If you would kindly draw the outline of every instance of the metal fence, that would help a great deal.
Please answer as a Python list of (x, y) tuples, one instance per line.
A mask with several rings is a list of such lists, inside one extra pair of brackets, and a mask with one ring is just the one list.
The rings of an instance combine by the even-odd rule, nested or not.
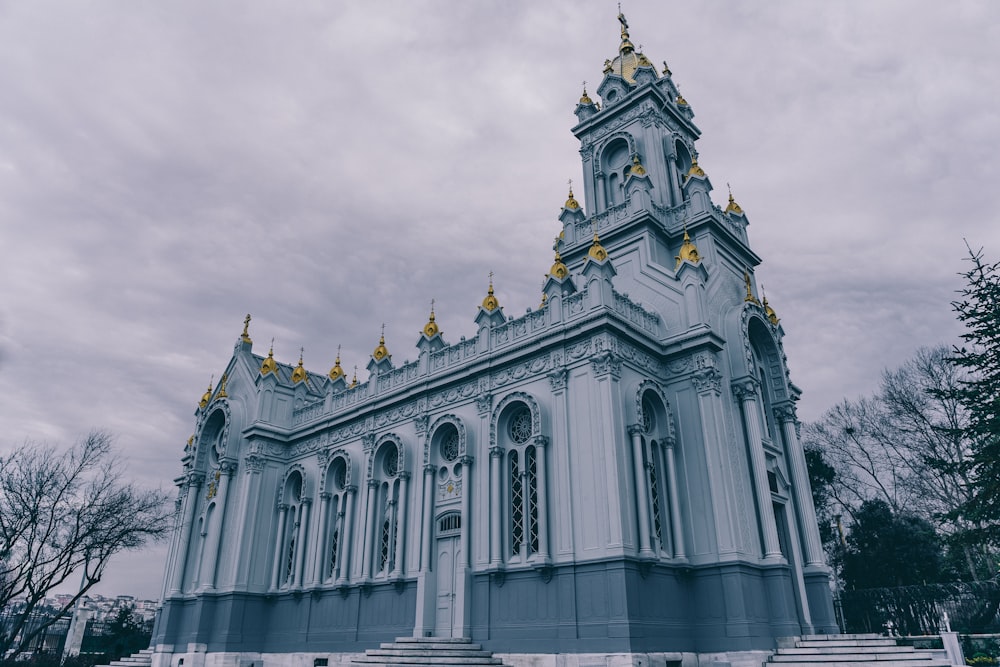
[(891, 632), (902, 635), (925, 635), (938, 633), (946, 613), (953, 631), (966, 634), (993, 633), (1000, 632), (1000, 585), (997, 581), (969, 582), (843, 591), (840, 596), (845, 631), (849, 633)]

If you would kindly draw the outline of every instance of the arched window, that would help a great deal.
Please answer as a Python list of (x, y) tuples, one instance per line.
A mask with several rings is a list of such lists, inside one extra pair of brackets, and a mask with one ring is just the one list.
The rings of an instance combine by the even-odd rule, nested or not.
[(539, 551), (539, 505), (538, 452), (533, 439), (533, 419), (530, 409), (525, 403), (516, 402), (501, 416), (500, 435), (506, 450), (508, 490), (507, 501), (509, 522), (508, 531), (508, 555), (511, 560), (524, 562)]
[(630, 150), (629, 143), (623, 138), (616, 138), (604, 149), (601, 167), (603, 172), (607, 175), (607, 199), (609, 207), (624, 203), (624, 180), (630, 169)]
[(397, 511), (400, 498), (399, 470), (399, 449), (397, 443), (387, 440), (376, 453), (375, 467), (373, 472), (375, 479), (379, 480), (376, 502), (376, 548), (374, 574), (381, 576), (387, 576), (396, 569), (397, 540), (399, 539), (399, 519)]
[(648, 495), (647, 502), (649, 503), (654, 553), (671, 552), (671, 543), (670, 530), (664, 530), (669, 521), (669, 509), (666, 503), (668, 497), (666, 485), (667, 480), (664, 470), (663, 454), (661, 446), (665, 435), (663, 428), (665, 424), (665, 411), (659, 399), (653, 392), (647, 391), (641, 400), (643, 435), (643, 466), (646, 472)]
[(279, 554), (277, 578), (277, 588), (289, 588), (296, 584), (297, 564), (301, 548), (300, 542), (303, 536), (304, 526), (303, 520), (304, 506), (302, 499), (303, 480), (300, 471), (294, 471), (286, 478), (282, 496), (282, 507), (278, 510), (284, 514), (284, 521), (279, 520), (279, 538), (278, 542)]
[(337, 577), (340, 560), (340, 555), (344, 547), (343, 543), (347, 481), (347, 460), (341, 456), (336, 456), (330, 464), (327, 474), (326, 489), (329, 494), (327, 523), (328, 529), (327, 539), (322, 570), (322, 580), (331, 581)]

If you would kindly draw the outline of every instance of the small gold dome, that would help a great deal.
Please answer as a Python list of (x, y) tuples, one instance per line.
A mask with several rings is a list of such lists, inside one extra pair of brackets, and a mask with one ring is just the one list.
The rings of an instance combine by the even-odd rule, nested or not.
[(303, 361), (304, 350), (300, 352), (300, 358), (297, 366), (293, 371), (291, 378), (293, 383), (298, 383), (307, 379), (307, 372), (304, 368)]
[(695, 244), (691, 242), (688, 232), (685, 227), (683, 242), (679, 252), (679, 255), (675, 257), (676, 261), (675, 270), (680, 267), (683, 261), (688, 261), (697, 264), (701, 259)]
[(592, 105), (594, 104), (593, 100), (589, 96), (584, 86), (582, 95), (579, 101), (579, 104), (584, 105)]
[(731, 192), (729, 194), (729, 202), (727, 207), (725, 210), (726, 213), (733, 213), (739, 215), (743, 213), (742, 209), (735, 201), (733, 196)]
[(641, 67), (653, 67), (651, 62), (643, 53), (638, 53), (639, 65)]
[(588, 255), (591, 258), (599, 262), (603, 262), (608, 257), (608, 253), (603, 247), (600, 242), (598, 234), (595, 232), (592, 245), (589, 250)]
[(357, 365), (356, 367), (355, 365), (354, 370), (353, 378), (348, 388), (354, 388), (358, 386), (357, 369)]
[(768, 301), (765, 294), (763, 301), (763, 306), (765, 314), (772, 325), (777, 326), (780, 321), (772, 307), (768, 303)]
[(336, 357), (334, 366), (331, 369), (328, 374), (329, 380), (336, 380), (345, 376), (345, 373), (341, 366), (340, 348), (338, 345), (338, 352)]
[(266, 375), (270, 373), (277, 373), (277, 364), (273, 356), (273, 342), (267, 357), (263, 362), (260, 371), (261, 375)]
[(185, 445), (185, 450), (191, 448), (193, 445), (194, 439), (194, 435), (192, 434), (188, 439)]
[(482, 302), (482, 308), (487, 311), (491, 312), (499, 308), (499, 302), (494, 293), (493, 283), (491, 277), (487, 295)]
[(677, 98), (676, 99), (676, 103), (680, 106), (689, 106), (689, 105), (682, 95), (678, 94)]
[(210, 382), (206, 391), (201, 398), (199, 402), (199, 407), (204, 408), (208, 405), (211, 400), (214, 381), (214, 375)]
[(568, 197), (564, 205), (564, 208), (570, 210), (576, 210), (580, 209), (580, 205), (575, 198), (571, 186), (568, 193)]
[(692, 163), (687, 176), (696, 176), (705, 177), (706, 175), (703, 169), (698, 164), (697, 154), (692, 156)]
[(637, 176), (641, 176), (646, 174), (646, 171), (640, 161), (638, 154), (634, 154), (633, 157), (633, 162), (630, 173)]
[(539, 310), (540, 309), (544, 308), (547, 304), (547, 294), (543, 293), (542, 295), (541, 302), (539, 306)]
[(433, 301), (432, 303), (428, 321), (423, 329), (423, 333), (426, 337), (431, 338), (440, 332), (439, 326), (436, 323)]
[(569, 275), (569, 271), (566, 265), (562, 262), (560, 254), (559, 255), (558, 250), (555, 254), (555, 258), (554, 263), (550, 269), (549, 275), (560, 281)]
[(372, 357), (377, 361), (381, 361), (381, 360), (390, 356), (387, 348), (385, 344), (384, 332), (380, 337), (379, 345), (373, 350)]

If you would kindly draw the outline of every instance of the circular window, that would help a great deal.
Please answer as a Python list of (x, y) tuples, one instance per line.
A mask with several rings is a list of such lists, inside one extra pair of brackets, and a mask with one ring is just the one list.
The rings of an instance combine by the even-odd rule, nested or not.
[(530, 437), (532, 432), (531, 415), (530, 411), (526, 408), (521, 408), (511, 416), (509, 424), (509, 433), (511, 438), (515, 443), (520, 444), (527, 442)]
[(442, 439), (440, 447), (442, 456), (447, 462), (455, 461), (459, 454), (459, 436), (457, 430), (453, 428)]
[(645, 433), (651, 433), (655, 429), (656, 423), (656, 419), (655, 412), (651, 404), (648, 400), (642, 400), (642, 424)]
[(398, 451), (395, 445), (388, 445), (385, 450), (383, 468), (384, 471), (387, 476), (391, 477), (396, 475), (398, 471)]

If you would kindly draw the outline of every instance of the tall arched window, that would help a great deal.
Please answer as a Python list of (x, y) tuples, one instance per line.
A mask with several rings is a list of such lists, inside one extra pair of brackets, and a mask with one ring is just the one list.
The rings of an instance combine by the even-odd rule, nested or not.
[(669, 509), (666, 502), (668, 498), (662, 448), (665, 423), (665, 411), (660, 401), (653, 392), (646, 392), (641, 402), (643, 434), (643, 466), (646, 472), (652, 534), (652, 547), (655, 553), (671, 553), (671, 537), (669, 527)]
[(400, 525), (398, 510), (400, 499), (400, 485), (399, 448), (395, 442), (386, 441), (376, 454), (374, 476), (379, 482), (376, 496), (375, 517), (376, 543), (375, 560), (373, 571), (377, 576), (387, 576), (396, 569), (397, 543), (399, 539)]
[(525, 561), (538, 552), (540, 534), (539, 511), (538, 451), (532, 437), (532, 415), (528, 406), (523, 403), (514, 403), (502, 416), (500, 428), (506, 450), (508, 490), (507, 498), (508, 514), (508, 556), (513, 561)]
[(347, 484), (347, 462), (342, 456), (338, 456), (333, 459), (328, 470), (326, 488), (330, 496), (327, 509), (327, 527), (326, 544), (322, 569), (322, 580), (327, 581), (333, 581), (337, 577), (341, 554), (344, 548), (343, 539), (346, 518), (345, 511)]
[(285, 481), (279, 507), (279, 518), (276, 565), (277, 569), (273, 578), (276, 588), (289, 588), (297, 585), (297, 576), (300, 576), (301, 544), (304, 537), (305, 524), (304, 517), (305, 505), (302, 498), (303, 482), (301, 473), (296, 470), (290, 473)]

